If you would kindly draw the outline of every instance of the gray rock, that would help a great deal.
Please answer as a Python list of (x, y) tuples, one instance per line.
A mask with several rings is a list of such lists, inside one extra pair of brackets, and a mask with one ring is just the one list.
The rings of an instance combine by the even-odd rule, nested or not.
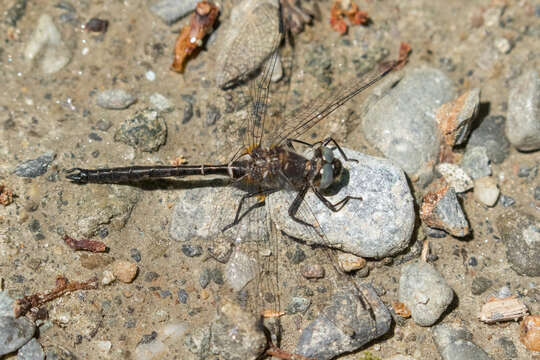
[(195, 10), (198, 0), (184, 0), (180, 1), (176, 0), (161, 0), (149, 6), (151, 12), (162, 19), (167, 24), (172, 24), (189, 13)]
[(487, 148), (480, 146), (475, 147), (468, 147), (460, 163), (460, 167), (464, 169), (471, 178), (475, 179), (492, 175), (491, 174), (491, 169), (489, 165), (489, 159), (487, 155)]
[(116, 141), (122, 142), (135, 148), (140, 151), (149, 152), (157, 151), (159, 147), (165, 144), (167, 136), (167, 126), (164, 119), (159, 115), (158, 111), (148, 108), (140, 111), (132, 118), (125, 120), (115, 134), (113, 139)]
[(493, 163), (498, 164), (502, 163), (509, 153), (509, 143), (504, 133), (504, 129), (506, 120), (504, 116), (488, 116), (487, 118), (483, 119), (477, 128), (472, 131), (467, 146), (467, 148), (471, 147), (482, 146), (486, 148), (488, 157)]
[(61, 346), (57, 346), (53, 345), (54, 346), (50, 346), (45, 349), (46, 357), (47, 360), (77, 360), (77, 357), (69, 350)]
[(464, 328), (454, 324), (446, 324), (442, 323), (444, 324), (439, 324), (433, 327), (433, 338), (438, 349), (440, 353), (449, 345), (454, 342), (458, 340), (463, 340), (472, 341), (473, 336), (471, 332)]
[(280, 43), (281, 35), (279, 31), (279, 4), (277, 0), (264, 0), (258, 1), (244, 0), (236, 5), (232, 10), (230, 20), (226, 25), (227, 29), (224, 34), (224, 38), (220, 40), (221, 45), (216, 66), (216, 83), (221, 88), (226, 88), (246, 79), (251, 74), (258, 69), (277, 47)]
[(32, 178), (40, 176), (46, 173), (49, 166), (55, 158), (56, 154), (52, 152), (48, 152), (35, 159), (29, 160), (21, 163), (17, 165), (14, 172), (17, 176), (22, 177)]
[(496, 224), (502, 239), (506, 246), (507, 258), (512, 268), (519, 274), (529, 276), (540, 276), (540, 262), (537, 260), (540, 259), (540, 222), (538, 218), (528, 214), (509, 208), (504, 211), (497, 219)]
[(422, 205), (421, 218), (430, 227), (443, 230), (456, 237), (463, 237), (469, 234), (470, 230), (468, 222), (457, 198), (456, 193), (452, 187), (445, 187), (434, 193), (428, 193), (425, 197)]
[(509, 207), (515, 204), (515, 202), (514, 198), (510, 197), (510, 196), (502, 194), (500, 197), (500, 202), (503, 206), (504, 207)]
[[(264, 206), (252, 210), (235, 226), (223, 232), (222, 229), (233, 222), (240, 199), (246, 192), (231, 186), (222, 186), (220, 187), (213, 187), (195, 188), (180, 192), (171, 216), (169, 232), (170, 237), (177, 241), (185, 241), (200, 240), (212, 242), (212, 253), (226, 262), (230, 253), (230, 243), (234, 243), (240, 237), (241, 242), (251, 239), (264, 240), (266, 231), (266, 211)], [(247, 201), (244, 205), (244, 209), (248, 209), (251, 204)], [(216, 185), (223, 185), (223, 182), (216, 182)], [(215, 254), (221, 252), (223, 256)]]
[(71, 52), (62, 40), (61, 35), (59, 31), (48, 14), (42, 14), (38, 21), (38, 23), (24, 50), (24, 55), (27, 60), (32, 61), (36, 60), (39, 61), (41, 70), (44, 74), (52, 74), (60, 70), (69, 63), (71, 56)]
[(258, 324), (258, 319), (250, 313), (245, 311), (239, 306), (230, 302), (226, 302), (219, 307), (218, 315), (211, 324), (211, 337), (209, 343), (210, 352), (225, 359), (257, 359), (265, 349), (267, 344), (267, 340), (262, 328)]
[(461, 145), (465, 143), (470, 133), (473, 121), (475, 120), (480, 102), (480, 90), (476, 88), (468, 91), (455, 100), (447, 104), (445, 104), (437, 111), (437, 119), (439, 123), (440, 130), (443, 132), (445, 139), (445, 143), (451, 146)]
[[(133, 209), (139, 198), (139, 190), (132, 187), (113, 185), (111, 186), (104, 186), (91, 189), (86, 187), (78, 192), (77, 204), (82, 215), (77, 221), (77, 234), (87, 238), (98, 234), (104, 226), (109, 226), (114, 229), (121, 229), (126, 223), (130, 216)], [(96, 203), (95, 199), (100, 196), (108, 201)]]
[(505, 356), (509, 359), (517, 359), (518, 356), (516, 347), (512, 340), (508, 338), (504, 337), (502, 337), (498, 339), (498, 343), (500, 344), (503, 349)]
[(491, 207), (495, 205), (499, 196), (500, 192), (497, 183), (495, 179), (491, 177), (483, 177), (475, 180), (474, 185), (474, 196), (476, 200), (483, 204)]
[(347, 196), (360, 196), (363, 200), (350, 200), (339, 212), (331, 212), (313, 193), (308, 192), (304, 201), (308, 204), (310, 209), (302, 207), (296, 216), (311, 224), (315, 224), (314, 214), (325, 236), (321, 237), (312, 227), (303, 226), (292, 219), (287, 213), (295, 194), (288, 191), (281, 191), (267, 197), (267, 208), (272, 219), (280, 230), (291, 236), (316, 244), (334, 247), (361, 257), (380, 258), (394, 255), (407, 247), (414, 225), (415, 218), (412, 198), (404, 172), (388, 160), (373, 157), (347, 149), (343, 149), (349, 158), (357, 159), (358, 162), (344, 161), (336, 150), (334, 155), (341, 160), (347, 170), (337, 187), (329, 189), (331, 195), (327, 197), (333, 204)]
[(138, 99), (134, 96), (121, 89), (110, 89), (98, 93), (96, 100), (96, 104), (101, 107), (107, 109), (111, 109), (118, 110), (125, 109), (135, 102)]
[(18, 350), (17, 355), (17, 360), (41, 360), (45, 359), (45, 354), (41, 345), (34, 337), (27, 343)]
[(540, 186), (536, 186), (534, 192), (533, 196), (535, 200), (540, 201)]
[(181, 249), (182, 253), (187, 256), (189, 257), (193, 257), (200, 256), (202, 253), (202, 247), (198, 245), (194, 245), (184, 244)]
[(508, 107), (506, 127), (506, 135), (511, 143), (518, 149), (522, 151), (530, 151), (540, 149), (540, 76), (536, 70), (530, 69), (513, 82), (513, 86), (510, 90), (508, 102)]
[(26, 11), (27, 0), (16, 0), (13, 4), (5, 13), (5, 23), (9, 25), (10, 26), (15, 27), (17, 23), (24, 15)]
[(24, 317), (17, 318), (17, 319), (12, 316), (0, 316), (0, 356), (13, 352), (20, 348), (32, 338), (35, 332), (36, 328), (33, 322)]
[(301, 314), (305, 313), (310, 306), (311, 305), (311, 301), (309, 298), (297, 296), (293, 296), (295, 297), (292, 297), (290, 302), (286, 305), (285, 312), (288, 314), (294, 314), (301, 313)]
[[(343, 353), (354, 351), (369, 342), (383, 335), (390, 329), (391, 321), (391, 316), (387, 308), (378, 297), (371, 285), (363, 284), (358, 286), (359, 290), (351, 284), (347, 284), (335, 291), (330, 303), (319, 314), (301, 333), (296, 350), (297, 354), (318, 360), (331, 359)], [(367, 302), (371, 309), (366, 309), (365, 302)], [(363, 301), (359, 300), (362, 296)]]
[(390, 87), (392, 79), (385, 81), (374, 90), (370, 100), (366, 103), (362, 126), (366, 139), (389, 159), (393, 160), (413, 179), (420, 177), (420, 182), (425, 183), (431, 179), (432, 165), (437, 162), (440, 148), (440, 142), (439, 131), (435, 115), (438, 108), (455, 97), (455, 90), (449, 78), (439, 70), (427, 67), (409, 69), (406, 74), (396, 86)]
[(443, 360), (468, 360), (472, 359), (479, 360), (489, 360), (492, 358), (480, 348), (471, 342), (472, 338), (472, 333), (465, 329), (454, 325), (444, 324), (439, 324), (433, 328), (433, 336), (434, 340)]
[(170, 101), (164, 96), (159, 93), (154, 93), (150, 96), (149, 100), (153, 108), (154, 108), (161, 112), (167, 112), (172, 111), (173, 107)]
[(458, 340), (448, 345), (440, 354), (443, 360), (468, 360), (472, 359), (477, 360), (491, 360), (491, 357), (482, 349), (473, 343), (469, 341), (465, 340)]
[(481, 276), (478, 276), (473, 279), (471, 287), (471, 293), (474, 295), (479, 295), (483, 293), (489, 288), (493, 285), (493, 281)]
[(442, 163), (437, 165), (436, 170), (443, 176), (445, 180), (457, 193), (461, 193), (469, 190), (473, 188), (474, 184), (472, 180), (464, 170), (460, 167), (454, 164), (448, 163)]
[(431, 326), (436, 322), (451, 302), (454, 296), (453, 291), (439, 272), (430, 264), (423, 262), (416, 262), (407, 265), (402, 268), (399, 291), (399, 299), (403, 303), (410, 309), (412, 318), (418, 325), (425, 326)]
[(7, 291), (0, 291), (0, 316), (13, 316), (14, 314), (13, 308), (14, 300), (8, 295)]

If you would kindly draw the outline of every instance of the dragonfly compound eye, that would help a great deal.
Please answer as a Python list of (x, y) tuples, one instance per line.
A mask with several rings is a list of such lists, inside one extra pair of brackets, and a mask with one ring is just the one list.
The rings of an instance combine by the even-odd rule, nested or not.
[(331, 149), (327, 147), (323, 147), (322, 150), (322, 157), (325, 162), (330, 164), (331, 163), (332, 163), (334, 159), (334, 155), (332, 149)]
[(328, 163), (324, 164), (320, 171), (320, 175), (321, 175), (319, 187), (321, 189), (325, 189), (329, 187), (332, 184), (333, 180), (333, 171), (332, 164)]

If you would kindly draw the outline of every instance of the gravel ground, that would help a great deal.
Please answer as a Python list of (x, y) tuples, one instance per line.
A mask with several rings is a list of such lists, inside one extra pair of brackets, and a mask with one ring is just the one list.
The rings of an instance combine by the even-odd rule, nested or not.
[[(222, 199), (205, 189), (212, 181), (157, 182), (134, 186), (73, 184), (65, 179), (65, 168), (166, 164), (185, 158), (191, 165), (227, 159), (227, 139), (220, 136), (249, 110), (238, 87), (224, 92), (215, 85), (225, 77), (218, 58), (237, 1), (222, 1), (219, 25), (199, 54), (188, 62), (184, 75), (169, 71), (178, 30), (190, 22), (181, 8), (173, 18), (165, 1), (47, 1), (5, 0), (0, 17), (0, 80), (0, 191), (12, 190), (13, 202), (0, 208), (0, 303), (0, 348), (14, 358), (19, 347), (19, 358), (105, 358), (204, 358), (210, 354), (201, 350), (210, 325), (214, 335), (209, 346), (215, 358), (232, 358), (237, 349), (226, 341), (232, 330), (254, 335), (248, 353), (258, 350), (262, 341), (244, 307), (223, 303), (228, 296), (242, 304), (242, 296), (231, 292), (227, 282), (241, 277), (233, 265), (245, 258), (234, 252), (228, 265), (208, 255), (217, 241), (205, 238), (201, 217), (181, 219), (183, 200), (208, 207)], [(411, 236), (409, 247), (401, 253), (371, 257), (354, 276), (358, 281), (371, 283), (370, 291), (390, 309), (397, 300), (410, 307), (412, 318), (397, 316), (379, 339), (343, 345), (320, 343), (328, 349), (360, 349), (342, 359), (374, 358), (391, 359), (399, 353), (417, 359), (467, 359), (451, 355), (460, 352), (493, 359), (540, 359), (520, 342), (520, 321), (485, 324), (477, 318), (488, 297), (518, 296), (532, 314), (539, 314), (540, 158), (540, 81), (540, 3), (526, 0), (414, 1), (357, 1), (372, 19), (367, 26), (351, 26), (343, 37), (329, 26), (331, 1), (318, 1), (320, 15), (295, 38), (295, 48), (282, 51), (283, 78), (275, 84), (270, 110), (275, 114), (305, 102), (339, 84), (348, 84), (380, 61), (396, 58), (400, 42), (407, 42), (413, 50), (408, 65), (344, 106), (304, 137), (312, 142), (330, 135), (346, 147), (370, 155), (369, 169), (381, 177), (374, 156), (393, 160), (392, 175), (399, 180), (404, 169), (411, 194), (393, 192), (391, 200), (372, 203), (406, 202), (402, 233)], [(319, 357), (308, 338), (320, 322), (319, 309), (339, 323), (339, 302), (351, 294), (335, 289), (330, 267), (315, 246), (281, 237), (279, 279), (283, 328), (282, 347)], [(54, 289), (59, 274), (73, 281), (85, 281), (96, 275), (101, 283), (97, 290), (79, 291), (47, 303), (48, 317), (31, 322), (11, 318), (12, 299)], [(454, 103), (462, 129), (455, 143), (449, 145), (435, 134), (440, 126), (439, 107)], [(64, 235), (103, 241), (109, 252), (96, 254), (71, 250), (63, 240)], [(105, 32), (91, 32), (83, 28), (92, 17), (109, 21)], [(432, 250), (424, 266), (415, 263), (426, 240)], [(453, 176), (437, 171), (439, 162), (461, 166)], [(399, 290), (403, 280), (412, 281), (418, 289)], [(471, 89), (470, 95), (462, 109), (457, 99)], [(4, 340), (20, 325), (20, 339)], [(194, 226), (180, 236), (179, 232), (181, 221)], [(375, 236), (388, 236), (380, 221)], [(459, 335), (448, 335), (446, 325), (456, 328)], [(340, 324), (339, 341), (349, 340)], [(323, 264), (327, 274), (321, 280), (317, 274)], [(104, 31), (103, 24), (94, 22), (90, 28)], [(427, 299), (432, 301), (427, 310), (418, 304)], [(413, 234), (409, 219), (416, 218)], [(377, 190), (368, 183), (361, 189)], [(423, 202), (434, 206), (424, 211)], [(454, 187), (447, 193), (446, 182)]]

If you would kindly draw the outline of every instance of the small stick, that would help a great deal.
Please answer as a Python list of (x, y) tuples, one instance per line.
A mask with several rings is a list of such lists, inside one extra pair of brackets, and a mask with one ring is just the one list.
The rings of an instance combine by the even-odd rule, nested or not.
[(90, 290), (98, 288), (98, 280), (96, 276), (84, 282), (71, 282), (65, 277), (59, 274), (56, 279), (56, 288), (51, 291), (51, 292), (44, 294), (37, 293), (32, 295), (26, 296), (20, 299), (16, 300), (13, 306), (14, 312), (15, 318), (25, 315), (30, 309), (38, 307), (63, 295), (79, 290)]
[(64, 235), (63, 239), (70, 248), (76, 250), (83, 250), (93, 252), (105, 252), (107, 249), (106, 245), (100, 241), (95, 241), (87, 239), (77, 240), (67, 235)]

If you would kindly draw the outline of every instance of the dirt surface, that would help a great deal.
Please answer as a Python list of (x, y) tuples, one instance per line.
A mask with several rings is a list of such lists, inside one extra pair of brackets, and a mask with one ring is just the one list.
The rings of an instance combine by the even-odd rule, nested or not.
[[(62, 170), (74, 167), (126, 166), (132, 164), (169, 164), (180, 155), (192, 164), (213, 162), (220, 140), (214, 137), (215, 127), (205, 124), (210, 104), (218, 108), (224, 122), (233, 117), (224, 110), (225, 94), (215, 88), (215, 62), (219, 34), (188, 64), (184, 75), (169, 71), (176, 33), (188, 20), (184, 19), (169, 27), (149, 11), (147, 1), (74, 1), (75, 17), (67, 22), (61, 15), (67, 11), (52, 1), (30, 2), (15, 27), (0, 22), (0, 77), (3, 81), (0, 90), (0, 181), (15, 193), (14, 203), (0, 207), (0, 273), (4, 287), (14, 298), (52, 289), (58, 274), (83, 282), (96, 274), (99, 278), (115, 259), (133, 261), (131, 248), (140, 252), (139, 275), (131, 285), (117, 282), (99, 289), (66, 296), (47, 305), (52, 326), (40, 332), (39, 341), (43, 346), (62, 346), (81, 358), (129, 358), (142, 337), (174, 320), (194, 327), (213, 319), (220, 287), (213, 283), (201, 291), (198, 277), (204, 264), (201, 257), (187, 258), (181, 251), (182, 244), (169, 238), (168, 222), (178, 192), (190, 189), (144, 189), (97, 185), (77, 186), (66, 181)], [(475, 86), (481, 88), (482, 115), (506, 115), (508, 88), (525, 68), (539, 68), (540, 31), (539, 4), (532, 1), (413, 1), (360, 1), (359, 6), (368, 12), (372, 21), (367, 27), (351, 27), (344, 37), (332, 31), (328, 23), (331, 1), (319, 2), (322, 17), (296, 37), (290, 86), (275, 85), (290, 96), (287, 107), (302, 103), (328, 87), (313, 69), (306, 66), (315, 45), (321, 44), (332, 61), (331, 84), (346, 83), (355, 72), (353, 60), (363, 54), (388, 53), (395, 58), (401, 41), (407, 41), (413, 50), (408, 67), (427, 63), (446, 72), (461, 92)], [(449, 236), (429, 240), (438, 259), (434, 264), (458, 296), (442, 319), (466, 326), (474, 335), (474, 342), (496, 359), (511, 359), (513, 353), (501, 345), (501, 339), (508, 339), (514, 346), (517, 360), (536, 357), (519, 342), (519, 322), (485, 325), (476, 318), (488, 294), (508, 285), (513, 294), (528, 294), (535, 286), (538, 293), (538, 279), (518, 275), (510, 267), (493, 223), (504, 208), (500, 203), (492, 209), (481, 205), (467, 192), (462, 203), (474, 233), (464, 241)], [(149, 106), (149, 96), (157, 92), (168, 98), (174, 110), (162, 114), (168, 128), (167, 141), (156, 153), (138, 152), (126, 144), (114, 141), (114, 133), (124, 120), (133, 117), (136, 111)], [(50, 14), (72, 56), (68, 65), (52, 75), (44, 75), (37, 66), (25, 60), (23, 53), (41, 14)], [(539, 177), (519, 178), (518, 169), (539, 166), (540, 153), (521, 153), (512, 148), (504, 163), (491, 166), (502, 193), (515, 199), (515, 207), (537, 212), (540, 204), (533, 196)], [(429, 328), (422, 328), (410, 320), (394, 326), (391, 332), (364, 349), (381, 358), (407, 353), (417, 359), (440, 359)], [(309, 138), (329, 133), (348, 147), (377, 155), (377, 150), (346, 135), (359, 125), (360, 98), (348, 103)], [(111, 251), (96, 255), (73, 251), (62, 240), (63, 235), (82, 236), (80, 219), (104, 207), (113, 215), (93, 239), (104, 241)], [(389, 262), (371, 262), (368, 280), (374, 284), (386, 305), (398, 299), (400, 267)], [(108, 88), (121, 88), (138, 97), (137, 103), (124, 110), (107, 110), (96, 106), (96, 94)], [(14, 175), (16, 165), (50, 151), (57, 155), (45, 175), (30, 179)], [(110, 21), (106, 34), (91, 34), (80, 27), (93, 16)], [(471, 294), (471, 282), (478, 275), (493, 281), (487, 292), (477, 296)], [(296, 271), (283, 271), (284, 288), (307, 281)], [(195, 98), (193, 118), (183, 123), (187, 94)], [(539, 313), (538, 295), (525, 298), (532, 313)], [(98, 352), (98, 341), (110, 341), (113, 347), (107, 355)], [(495, 44), (501, 39), (507, 39), (513, 48), (503, 54)], [(224, 1), (221, 22), (225, 24), (232, 3)], [(505, 9), (494, 25), (487, 21), (496, 9)], [(187, 305), (178, 301), (178, 288), (188, 292)], [(167, 358), (185, 358), (181, 345)], [(291, 327), (301, 315), (295, 315), (285, 323)], [(100, 130), (102, 121), (112, 123), (107, 131)], [(155, 81), (147, 80), (148, 71), (155, 73)], [(354, 359), (361, 355), (353, 354), (343, 358)], [(301, 247), (310, 256), (309, 246)]]

